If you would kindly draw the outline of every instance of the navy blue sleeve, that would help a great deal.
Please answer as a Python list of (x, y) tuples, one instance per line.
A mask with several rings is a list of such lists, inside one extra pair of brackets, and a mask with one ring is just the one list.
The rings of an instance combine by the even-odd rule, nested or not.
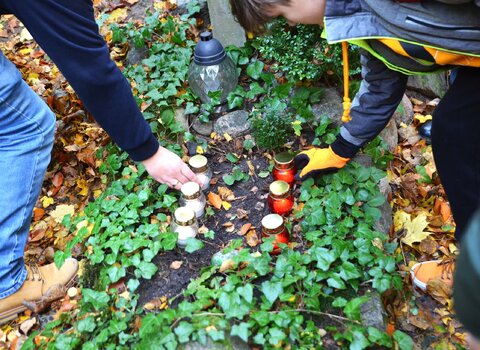
[(92, 0), (0, 0), (0, 6), (6, 9), (20, 19), (37, 42), (58, 67), (80, 98), (88, 110), (118, 145), (130, 155), (133, 160), (139, 161), (147, 159), (158, 150), (158, 142), (140, 111), (132, 94), (130, 85), (114, 62), (110, 58), (108, 48), (104, 40), (98, 33), (98, 27), (95, 21)]

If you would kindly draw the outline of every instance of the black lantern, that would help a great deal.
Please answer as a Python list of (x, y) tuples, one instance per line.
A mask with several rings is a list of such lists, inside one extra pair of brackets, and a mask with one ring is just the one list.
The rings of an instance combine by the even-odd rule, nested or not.
[(225, 102), (228, 94), (235, 89), (238, 79), (237, 71), (235, 65), (226, 53), (220, 42), (216, 39), (214, 39), (211, 32), (203, 32), (200, 36), (200, 40), (195, 48), (193, 61), (190, 66), (188, 74), (189, 85), (192, 89), (200, 98), (204, 103), (212, 101), (208, 95), (210, 92), (221, 91), (221, 95), (220, 102)]

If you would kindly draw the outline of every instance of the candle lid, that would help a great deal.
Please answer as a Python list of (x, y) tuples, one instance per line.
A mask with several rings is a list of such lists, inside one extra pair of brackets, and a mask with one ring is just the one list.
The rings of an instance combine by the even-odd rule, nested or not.
[(193, 199), (197, 198), (200, 194), (200, 185), (194, 182), (187, 182), (182, 185), (181, 190), (183, 196), (187, 199)]
[(279, 228), (283, 223), (283, 219), (280, 215), (276, 214), (268, 214), (262, 219), (261, 223), (264, 228), (268, 230), (274, 230)]
[(192, 225), (195, 221), (195, 213), (192, 209), (185, 207), (180, 207), (175, 210), (174, 215), (174, 219), (177, 224), (181, 226), (188, 226)]
[(273, 194), (275, 196), (281, 196), (286, 194), (289, 192), (290, 188), (289, 184), (286, 182), (281, 180), (277, 180), (277, 181), (272, 182), (269, 187), (271, 194)]
[(274, 156), (274, 160), (277, 164), (281, 165), (285, 165), (290, 164), (293, 160), (295, 155), (288, 151), (285, 152), (282, 152), (277, 154)]
[(207, 162), (208, 162), (206, 157), (202, 155), (194, 155), (196, 156), (192, 156), (189, 160), (189, 164), (194, 172), (204, 172), (207, 168)]

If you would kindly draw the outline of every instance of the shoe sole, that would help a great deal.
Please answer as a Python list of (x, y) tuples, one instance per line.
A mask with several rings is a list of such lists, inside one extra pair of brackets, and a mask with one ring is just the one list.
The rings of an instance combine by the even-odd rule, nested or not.
[[(17, 318), (20, 313), (22, 313), (27, 310), (27, 307), (26, 307), (22, 305), (20, 306), (19, 306), (4, 312), (0, 315), (0, 325), (2, 325)], [(67, 283), (65, 286), (66, 290), (73, 286), (75, 280), (77, 275), (75, 274)]]

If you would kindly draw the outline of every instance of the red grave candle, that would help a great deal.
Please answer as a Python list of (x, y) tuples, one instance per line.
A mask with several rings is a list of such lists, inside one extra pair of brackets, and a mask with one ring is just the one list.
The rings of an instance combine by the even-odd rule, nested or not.
[(293, 186), (295, 179), (295, 175), (297, 170), (295, 166), (293, 153), (288, 152), (283, 152), (274, 156), (274, 168), (272, 173), (274, 180), (281, 180), (287, 182), (291, 186)]
[(273, 250), (270, 254), (277, 255), (281, 252), (277, 243), (289, 244), (289, 233), (287, 229), (284, 224), (284, 218), (277, 214), (269, 214), (262, 219), (261, 224), (262, 225), (261, 232), (262, 238), (268, 238), (275, 237), (273, 244)]
[(283, 216), (289, 213), (293, 207), (294, 203), (294, 199), (293, 195), (290, 190), (290, 187), (286, 181), (278, 180), (271, 183), (269, 188), (268, 205), (271, 210), (275, 213)]

